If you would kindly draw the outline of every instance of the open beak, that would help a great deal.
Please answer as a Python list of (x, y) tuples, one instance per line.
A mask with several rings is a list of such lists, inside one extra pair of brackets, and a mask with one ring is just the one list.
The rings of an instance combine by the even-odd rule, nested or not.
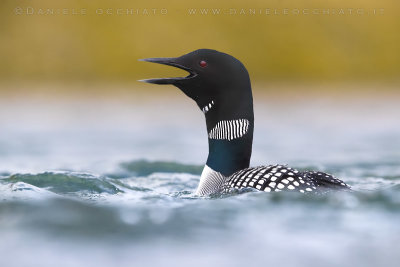
[(189, 74), (189, 75), (185, 77), (165, 78), (148, 79), (140, 80), (139, 81), (156, 84), (175, 84), (182, 81), (190, 79), (198, 75), (197, 74), (196, 72), (190, 68), (185, 66), (178, 63), (179, 59), (180, 58), (147, 58), (145, 59), (139, 59), (139, 61), (143, 61), (155, 63), (172, 66), (182, 69), (190, 73)]

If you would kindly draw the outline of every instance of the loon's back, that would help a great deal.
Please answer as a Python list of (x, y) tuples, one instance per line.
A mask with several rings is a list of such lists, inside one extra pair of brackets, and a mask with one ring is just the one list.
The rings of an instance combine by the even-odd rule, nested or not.
[(307, 171), (302, 172), (286, 166), (280, 165), (269, 165), (267, 166), (263, 166), (247, 168), (236, 172), (226, 179), (222, 188), (221, 187), (221, 192), (228, 192), (233, 189), (252, 188), (262, 191), (270, 192), (273, 191), (297, 191), (303, 193), (313, 192), (316, 193), (323, 193), (334, 190), (347, 189), (351, 189), (347, 184), (331, 175), (323, 172)]

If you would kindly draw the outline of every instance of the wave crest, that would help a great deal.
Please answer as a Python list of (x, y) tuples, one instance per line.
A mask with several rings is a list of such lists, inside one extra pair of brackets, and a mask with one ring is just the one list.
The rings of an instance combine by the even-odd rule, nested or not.
[(45, 173), (33, 174), (14, 174), (1, 180), (5, 182), (14, 183), (22, 182), (41, 188), (45, 188), (50, 191), (56, 193), (72, 193), (84, 191), (91, 193), (106, 193), (115, 194), (122, 191), (116, 186), (112, 182), (110, 178), (102, 177), (84, 173), (55, 172), (43, 172)]

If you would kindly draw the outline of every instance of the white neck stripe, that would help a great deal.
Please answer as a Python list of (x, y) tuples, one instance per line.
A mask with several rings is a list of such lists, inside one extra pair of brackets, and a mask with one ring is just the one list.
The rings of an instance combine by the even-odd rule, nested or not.
[(239, 119), (237, 120), (223, 120), (218, 122), (214, 128), (210, 131), (208, 135), (210, 139), (225, 140), (231, 140), (239, 138), (243, 136), (247, 133), (250, 122), (246, 119)]

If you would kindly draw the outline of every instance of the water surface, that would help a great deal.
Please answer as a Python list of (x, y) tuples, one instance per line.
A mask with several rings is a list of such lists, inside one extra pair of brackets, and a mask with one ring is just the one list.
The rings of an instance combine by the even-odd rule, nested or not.
[(202, 266), (206, 265), (235, 266), (251, 265), (290, 266), (398, 266), (400, 255), (400, 127), (398, 121), (400, 112), (395, 98), (380, 100), (368, 97), (336, 98), (322, 96), (310, 98), (291, 99), (286, 96), (272, 98), (256, 97), (256, 120), (252, 165), (280, 163), (303, 169), (316, 169), (332, 173), (352, 186), (354, 192), (340, 192), (322, 196), (305, 195), (298, 193), (277, 193), (249, 192), (201, 198), (193, 195), (207, 154), (206, 132), (202, 115), (191, 101), (178, 94), (171, 98), (117, 99), (52, 99), (32, 98), (3, 100), (0, 109), (0, 233), (0, 266)]

